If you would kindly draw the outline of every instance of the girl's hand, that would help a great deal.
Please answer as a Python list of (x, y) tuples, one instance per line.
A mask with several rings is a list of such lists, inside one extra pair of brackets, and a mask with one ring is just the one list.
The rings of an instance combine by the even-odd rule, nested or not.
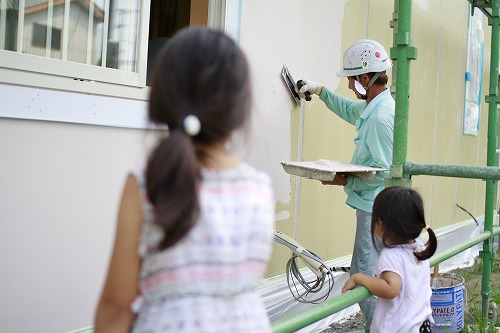
[(345, 284), (342, 289), (342, 293), (344, 293), (356, 287), (357, 285), (357, 283), (355, 281), (355, 276), (357, 273), (355, 274), (349, 278)]
[(361, 273), (356, 273), (351, 276), (345, 284), (342, 290), (343, 293), (352, 289), (359, 285), (359, 286), (363, 286), (369, 290), (372, 294), (381, 298), (387, 299), (391, 299), (397, 296), (401, 288), (401, 277), (396, 273), (389, 271), (385, 271), (381, 273), (381, 278), (369, 276)]

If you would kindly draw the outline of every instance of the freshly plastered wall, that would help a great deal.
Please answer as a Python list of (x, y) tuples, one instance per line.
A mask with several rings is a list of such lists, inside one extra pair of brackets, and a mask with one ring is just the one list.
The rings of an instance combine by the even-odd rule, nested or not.
[[(325, 198), (331, 199), (332, 195), (323, 187), (317, 186), (312, 190), (307, 189), (314, 181), (302, 180), (303, 190), (300, 197), (300, 207), (296, 206), (295, 197), (296, 178), (285, 173), (280, 163), (298, 159), (299, 132), (303, 130), (297, 126), (301, 111), (305, 113), (303, 159), (310, 159), (331, 156), (327, 151), (338, 150), (332, 143), (332, 134), (340, 128), (326, 112), (316, 112), (308, 102), (303, 110), (297, 106), (286, 86), (281, 75), (282, 66), (286, 64), (295, 80), (305, 78), (322, 82), (335, 87), (340, 81), (333, 75), (338, 69), (342, 53), (342, 21), (344, 17), (344, 5), (346, 1), (319, 1), (313, 6), (308, 2), (279, 0), (281, 1), (242, 1), (242, 9), (240, 42), (247, 54), (253, 69), (253, 76), (256, 111), (267, 122), (255, 130), (259, 133), (259, 147), (266, 157), (263, 168), (272, 174), (275, 185), (277, 203), (276, 208), (277, 228), (288, 235), (294, 236), (314, 251), (331, 247), (332, 236), (336, 237), (335, 228), (329, 224), (331, 216), (339, 216), (339, 210), (345, 215), (349, 212), (340, 200), (336, 206), (328, 204), (318, 207), (317, 202), (323, 203)], [(286, 262), (290, 255), (289, 250), (280, 245), (276, 245), (268, 276), (283, 274)], [(337, 254), (348, 254), (350, 250), (350, 240), (352, 232), (347, 223), (344, 229), (349, 230), (347, 240), (338, 239), (343, 250), (330, 254), (330, 258)], [(295, 219), (296, 209), (308, 208), (299, 219)], [(348, 156), (350, 148), (341, 148), (342, 154)], [(353, 134), (346, 128), (342, 129), (350, 139)], [(342, 192), (338, 191), (337, 197), (342, 197)]]

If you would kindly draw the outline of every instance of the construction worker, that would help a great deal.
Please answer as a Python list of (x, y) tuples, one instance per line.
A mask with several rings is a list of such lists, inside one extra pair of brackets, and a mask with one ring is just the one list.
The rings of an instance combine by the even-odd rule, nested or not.
[[(351, 161), (352, 164), (388, 169), (392, 162), (394, 117), (395, 103), (387, 86), (388, 78), (385, 71), (393, 66), (383, 46), (374, 40), (363, 39), (353, 44), (343, 54), (343, 69), (337, 73), (337, 77), (348, 77), (348, 88), (353, 91), (359, 101), (354, 101), (340, 95), (317, 83), (306, 80), (302, 80), (299, 92), (301, 97), (305, 97), (306, 92), (318, 95), (328, 108), (341, 118), (356, 127), (357, 135), (354, 140), (355, 148)], [(350, 275), (359, 272), (373, 276), (378, 254), (372, 243), (371, 236), (371, 219), (373, 202), (378, 193), (384, 189), (384, 179), (389, 176), (389, 172), (378, 172), (372, 180), (337, 173), (332, 181), (323, 181), (323, 185), (335, 185), (344, 186), (344, 190), (347, 195), (346, 204), (356, 210), (356, 232), (351, 264)], [(365, 332), (369, 333), (376, 299), (374, 295), (359, 303), (366, 320)]]

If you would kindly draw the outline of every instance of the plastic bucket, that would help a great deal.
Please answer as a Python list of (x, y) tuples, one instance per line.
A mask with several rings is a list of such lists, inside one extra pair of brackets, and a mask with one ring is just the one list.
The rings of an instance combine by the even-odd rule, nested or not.
[(464, 325), (464, 315), (465, 281), (463, 277), (452, 273), (444, 273), (435, 278), (431, 278), (431, 284), (432, 292), (431, 301), (432, 315), (435, 322), (432, 328), (432, 333), (447, 333), (462, 332)]

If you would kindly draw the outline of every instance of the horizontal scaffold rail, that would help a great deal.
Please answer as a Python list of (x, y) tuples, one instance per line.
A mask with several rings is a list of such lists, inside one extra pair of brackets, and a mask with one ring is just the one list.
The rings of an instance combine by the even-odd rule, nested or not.
[(487, 180), (500, 180), (500, 168), (491, 166), (474, 166), (452, 165), (423, 164), (419, 164), (408, 161), (404, 163), (403, 170), (404, 178), (408, 178), (412, 175), (425, 175), (438, 176), (462, 178), (469, 178)]

